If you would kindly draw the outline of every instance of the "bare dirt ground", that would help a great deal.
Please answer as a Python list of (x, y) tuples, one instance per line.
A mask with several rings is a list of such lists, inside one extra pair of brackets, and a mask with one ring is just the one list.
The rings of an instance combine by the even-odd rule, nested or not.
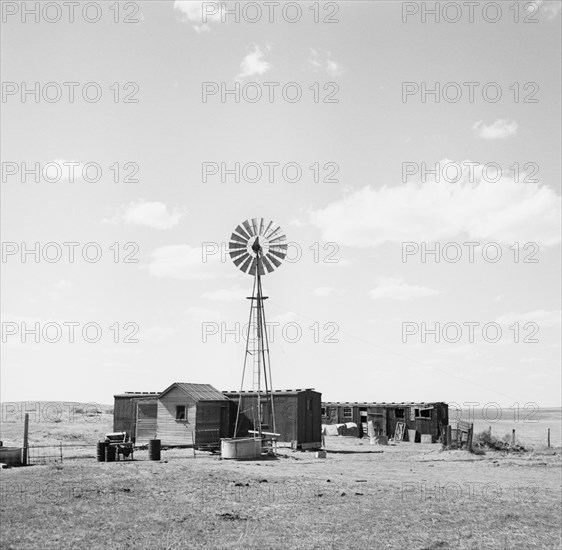
[[(311, 453), (280, 449), (278, 459), (244, 462), (222, 460), (217, 456), (188, 449), (163, 451), (161, 462), (149, 461), (147, 451), (136, 451), (132, 462), (96, 463), (92, 437), (111, 429), (110, 415), (106, 414), (95, 425), (82, 419), (71, 426), (59, 423), (30, 424), (32, 440), (46, 443), (58, 441), (89, 443), (90, 447), (66, 450), (63, 463), (1, 470), (1, 547), (8, 550), (125, 549), (177, 550), (184, 549), (371, 549), (422, 550), (463, 549), (483, 550), (532, 549), (557, 550), (561, 548), (561, 449), (545, 449), (514, 456), (494, 453), (478, 456), (462, 451), (441, 451), (439, 445), (402, 443), (395, 446), (371, 446), (368, 441), (339, 437), (326, 438), (327, 459), (318, 459)], [(17, 443), (22, 426), (18, 423), (3, 426), (5, 445)]]

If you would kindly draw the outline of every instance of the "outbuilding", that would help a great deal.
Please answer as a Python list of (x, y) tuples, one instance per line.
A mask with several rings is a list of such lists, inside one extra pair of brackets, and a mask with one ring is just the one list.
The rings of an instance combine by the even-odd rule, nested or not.
[(157, 410), (157, 439), (161, 440), (161, 446), (201, 446), (219, 443), (220, 438), (228, 437), (230, 405), (229, 399), (222, 393), (209, 384), (196, 384), (175, 382), (158, 395)]
[[(321, 423), (321, 393), (309, 388), (308, 389), (278, 390), (273, 392), (273, 406), (275, 418), (275, 432), (280, 434), (278, 441), (293, 444), (296, 448), (307, 449), (321, 448)], [(232, 402), (230, 410), (230, 437), (248, 435), (248, 430), (254, 430), (253, 416), (257, 405), (257, 392), (226, 391), (222, 393)], [(261, 421), (263, 430), (273, 432), (273, 420), (270, 403), (262, 397)], [(239, 426), (238, 433), (234, 433), (239, 400), (242, 400), (240, 411)]]
[(435, 442), (442, 437), (448, 423), (448, 405), (443, 402), (391, 402), (323, 402), (322, 407), (322, 424), (340, 424), (352, 422), (357, 424), (359, 437), (367, 436), (368, 421), (372, 421), (376, 436), (382, 435), (391, 438), (395, 436), (398, 423), (402, 425), (405, 440), (413, 441), (428, 440)]
[(114, 405), (113, 432), (126, 432), (129, 439), (137, 445), (146, 445), (150, 439), (156, 438), (157, 424), (157, 401), (159, 392), (127, 392), (114, 395)]

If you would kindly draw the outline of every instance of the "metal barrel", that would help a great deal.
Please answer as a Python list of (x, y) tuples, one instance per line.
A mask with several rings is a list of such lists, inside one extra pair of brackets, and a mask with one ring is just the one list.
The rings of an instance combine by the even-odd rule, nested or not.
[(148, 443), (148, 448), (149, 460), (161, 460), (161, 439), (151, 439)]
[(106, 462), (113, 462), (115, 461), (116, 453), (116, 448), (115, 446), (107, 445), (105, 451), (105, 456)]
[(97, 444), (97, 461), (100, 462), (104, 462), (106, 459), (106, 452), (107, 442), (103, 441), (99, 441)]

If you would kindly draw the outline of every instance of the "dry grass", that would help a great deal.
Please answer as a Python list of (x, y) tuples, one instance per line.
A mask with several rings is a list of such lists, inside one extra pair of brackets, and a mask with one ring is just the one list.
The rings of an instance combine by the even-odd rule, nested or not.
[(405, 443), (395, 447), (374, 447), (357, 439), (336, 437), (328, 439), (328, 459), (315, 459), (312, 454), (283, 449), (278, 460), (247, 462), (225, 461), (202, 452), (194, 459), (191, 450), (164, 450), (161, 462), (148, 462), (146, 452), (138, 451), (133, 462), (97, 463), (92, 460), (67, 460), (60, 466), (38, 466), (2, 471), (2, 547), (10, 550), (106, 548), (110, 540), (115, 542), (115, 547), (158, 550), (263, 548), (320, 549), (512, 549), (560, 549), (560, 451), (502, 458), (494, 453), (476, 457), (460, 451), (441, 452), (437, 446)]
[[(479, 457), (463, 451), (441, 451), (438, 445), (409, 444), (379, 447), (354, 438), (331, 437), (327, 439), (328, 459), (315, 459), (313, 454), (281, 449), (279, 459), (250, 462), (224, 461), (215, 456), (184, 450), (163, 451), (161, 463), (148, 461), (147, 451), (137, 451), (133, 462), (96, 463), (94, 442), (111, 428), (111, 415), (104, 414), (95, 422), (82, 420), (30, 423), (31, 439), (48, 445), (62, 441), (89, 443), (87, 454), (76, 452), (83, 460), (65, 459), (63, 464), (7, 469), (0, 472), (2, 494), (0, 547), (10, 550), (106, 549), (111, 542), (114, 548), (142, 550), (227, 549), (330, 549), (463, 550), (560, 549), (561, 486), (560, 471), (561, 449), (508, 455), (490, 451)], [(3, 425), (4, 444), (20, 444), (21, 423)]]

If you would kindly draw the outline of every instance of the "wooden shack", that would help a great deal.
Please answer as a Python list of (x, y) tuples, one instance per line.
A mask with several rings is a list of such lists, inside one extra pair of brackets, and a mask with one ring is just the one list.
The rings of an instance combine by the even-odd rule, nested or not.
[(194, 384), (177, 382), (172, 384), (158, 396), (157, 411), (157, 438), (161, 440), (161, 446), (202, 446), (212, 444), (218, 444), (220, 438), (229, 436), (229, 421), (230, 403), (228, 398), (209, 384)]
[(157, 401), (159, 392), (127, 392), (114, 395), (114, 407), (113, 432), (126, 432), (128, 437), (137, 445), (146, 445), (148, 440), (156, 437), (157, 419)]
[(358, 427), (358, 437), (367, 436), (367, 423), (372, 420), (376, 435), (381, 435), (392, 438), (396, 431), (396, 425), (400, 422), (405, 425), (405, 440), (420, 441), (422, 435), (431, 435), (431, 441), (435, 442), (442, 437), (448, 423), (448, 405), (443, 402), (420, 403), (412, 402), (389, 403), (383, 402), (324, 402), (322, 406), (322, 424), (339, 424), (351, 422), (356, 423)]
[[(273, 392), (273, 405), (275, 416), (275, 431), (280, 434), (279, 442), (293, 443), (297, 447), (303, 449), (321, 448), (321, 393), (309, 388), (307, 389), (283, 390), (277, 390)], [(227, 391), (222, 393), (232, 401), (230, 412), (230, 436), (233, 437), (239, 400), (242, 399), (241, 411), (237, 436), (245, 436), (253, 427), (253, 412), (256, 406), (256, 392)], [(262, 401), (262, 426), (265, 431), (273, 431), (273, 424), (270, 403)]]

